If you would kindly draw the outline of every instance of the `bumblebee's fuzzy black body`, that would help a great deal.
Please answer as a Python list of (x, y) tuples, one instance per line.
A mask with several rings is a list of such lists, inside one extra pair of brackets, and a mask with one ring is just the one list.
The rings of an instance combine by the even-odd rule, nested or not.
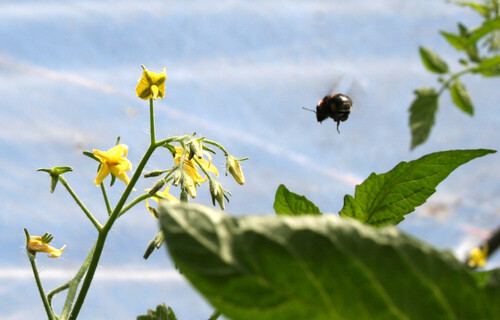
[(348, 96), (339, 93), (327, 96), (326, 96), (319, 102), (316, 108), (316, 113), (317, 121), (321, 122), (328, 118), (332, 118), (337, 124), (337, 132), (340, 123), (347, 120), (351, 110), (353, 102)]

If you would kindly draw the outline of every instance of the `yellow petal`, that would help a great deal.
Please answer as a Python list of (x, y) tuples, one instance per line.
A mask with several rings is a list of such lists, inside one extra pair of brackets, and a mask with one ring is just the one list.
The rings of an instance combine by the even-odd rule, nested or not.
[(128, 153), (128, 146), (124, 144), (118, 144), (107, 151), (108, 157), (109, 158), (122, 157), (122, 156), (126, 157)]
[(110, 165), (110, 172), (117, 178), (121, 180), (127, 184), (128, 185), (130, 181), (130, 179), (126, 174), (124, 171), (118, 170), (117, 171), (117, 167), (113, 166), (111, 167)]
[(65, 245), (60, 249), (51, 248), (54, 250), (52, 250), (50, 256), (49, 254), (49, 258), (56, 258), (60, 256), (66, 247), (66, 245)]
[(163, 98), (165, 93), (165, 81), (167, 77), (165, 68), (162, 73), (155, 73), (145, 69), (142, 77), (139, 81), (139, 83), (136, 88), (136, 93), (139, 98), (146, 100), (150, 99)]
[(94, 149), (93, 152), (94, 156), (96, 156), (100, 161), (102, 163), (106, 162), (108, 158), (108, 152), (103, 151)]
[(205, 170), (206, 170), (213, 173), (217, 176), (219, 176), (217, 168), (211, 163), (211, 159), (210, 155), (206, 155), (209, 157), (209, 161), (208, 161), (203, 158), (198, 158), (198, 160)]
[(154, 85), (153, 84), (150, 88), (152, 93), (153, 99), (156, 99), (157, 98), (159, 93), (159, 89), (158, 86)]
[(186, 176), (184, 180), (184, 187), (186, 187), (188, 191), (188, 192), (192, 198), (195, 198), (197, 194), (196, 187), (196, 186), (190, 176)]
[(104, 179), (105, 178), (109, 175), (110, 171), (108, 166), (106, 163), (102, 163), (95, 180), (95, 185), (98, 186), (101, 184)]

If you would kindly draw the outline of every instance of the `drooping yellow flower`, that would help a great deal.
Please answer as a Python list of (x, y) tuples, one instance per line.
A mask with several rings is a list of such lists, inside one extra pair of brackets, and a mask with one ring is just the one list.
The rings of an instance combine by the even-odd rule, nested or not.
[(130, 161), (126, 159), (128, 152), (128, 146), (124, 144), (119, 144), (112, 148), (107, 151), (93, 150), (93, 154), (99, 159), (101, 163), (101, 167), (99, 171), (95, 180), (95, 184), (98, 186), (110, 173), (127, 184), (131, 181), (130, 180), (125, 172), (133, 169)]
[[(176, 202), (179, 203), (179, 200), (174, 196), (170, 194), (169, 193), (170, 185), (168, 185), (163, 192), (157, 192), (152, 198), (154, 201), (159, 202), (159, 198), (171, 200)], [(149, 207), (148, 199), (146, 199), (145, 203), (147, 208), (151, 213), (155, 218), (156, 216), (154, 212), (150, 206)]]
[(38, 236), (31, 236), (29, 241), (28, 244), (28, 250), (35, 252), (41, 252), (50, 253), (48, 257), (52, 258), (56, 258), (60, 256), (65, 248), (66, 246), (65, 244), (61, 249), (57, 249), (51, 246), (43, 241), (42, 237)]
[(488, 247), (486, 246), (482, 248), (477, 247), (471, 250), (469, 254), (469, 258), (468, 265), (472, 268), (480, 267), (484, 267), (485, 266), (488, 255)]
[(227, 155), (226, 160), (226, 176), (228, 171), (230, 173), (236, 181), (238, 183), (242, 186), (245, 182), (245, 178), (238, 160), (232, 156), (231, 155)]
[(164, 98), (165, 94), (165, 82), (167, 78), (166, 69), (164, 68), (163, 72), (159, 73), (155, 73), (148, 70), (149, 69), (144, 69), (142, 78), (139, 79), (139, 83), (136, 88), (136, 93), (139, 98), (146, 100), (151, 99)]
[[(206, 181), (207, 177), (202, 177), (198, 171), (197, 164), (194, 159), (189, 160), (187, 156), (185, 157), (183, 168), (184, 172), (188, 175), (184, 179), (184, 187), (186, 187), (191, 197), (194, 198), (196, 197), (196, 184), (202, 183)], [(216, 167), (211, 164), (211, 158), (209, 154), (207, 154), (209, 160), (207, 160), (202, 157), (194, 156), (205, 170), (213, 173), (218, 177), (218, 171)], [(176, 147), (175, 150), (176, 151), (174, 159), (176, 165), (178, 165), (184, 151), (183, 147)]]

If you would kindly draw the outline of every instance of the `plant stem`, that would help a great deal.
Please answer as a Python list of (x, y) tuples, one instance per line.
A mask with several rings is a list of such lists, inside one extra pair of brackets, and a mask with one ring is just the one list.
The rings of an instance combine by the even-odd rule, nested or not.
[(67, 182), (64, 177), (60, 176), (59, 177), (59, 181), (64, 185), (67, 190), (89, 219), (94, 225), (97, 230), (101, 231), (103, 227), (91, 213), (82, 202)]
[(220, 144), (214, 141), (206, 139), (204, 139), (203, 142), (205, 142), (205, 143), (213, 145), (220, 149), (222, 151), (223, 151), (225, 156), (227, 156), (229, 154), (225, 148)]
[(104, 184), (105, 183), (101, 183), (100, 185), (103, 196), (106, 205), (107, 213), (108, 211), (108, 216), (110, 215), (112, 211), (107, 194)]
[(468, 68), (454, 74), (450, 75), (450, 78), (443, 83), (437, 94), (438, 94), (438, 96), (448, 87), (450, 83), (458, 78), (463, 75), (469, 73), (475, 69), (471, 67), (472, 68)]
[(93, 278), (104, 247), (107, 235), (115, 221), (119, 216), (121, 211), (124, 206), (127, 199), (141, 175), (144, 168), (149, 159), (157, 147), (156, 143), (150, 145), (138, 166), (131, 180), (115, 207), (106, 223), (99, 232), (95, 245), (94, 253), (91, 259), (90, 264), (73, 309), (69, 318), (71, 320), (76, 320), (87, 294)]
[(151, 141), (151, 145), (153, 145), (156, 143), (155, 132), (155, 125), (154, 114), (153, 99), (150, 99), (150, 129)]
[(137, 197), (128, 204), (124, 206), (119, 215), (119, 217), (120, 217), (130, 209), (138, 203), (143, 201), (143, 200), (147, 199), (152, 196), (148, 193), (146, 193), (142, 195)]
[(28, 244), (30, 240), (30, 236), (28, 231), (25, 227), (24, 230), (26, 238), (26, 250), (32, 269), (38, 290), (48, 317), (49, 320), (55, 320), (56, 318), (55, 314), (54, 313), (44, 292), (43, 286), (40, 279), (35, 260), (36, 255), (28, 250)]
[(52, 307), (52, 299), (54, 295), (59, 293), (63, 291), (68, 289), (69, 287), (69, 282), (66, 283), (50, 291), (47, 295), (48, 302), (51, 307)]

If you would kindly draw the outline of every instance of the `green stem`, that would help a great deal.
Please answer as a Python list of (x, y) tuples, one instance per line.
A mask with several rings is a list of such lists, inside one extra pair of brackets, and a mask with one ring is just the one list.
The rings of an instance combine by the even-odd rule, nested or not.
[(150, 197), (152, 196), (148, 193), (142, 195), (137, 197), (128, 204), (124, 206), (119, 215), (119, 217), (120, 217), (130, 209), (137, 204)]
[(28, 244), (30, 240), (30, 236), (26, 228), (24, 230), (26, 237), (26, 249), (28, 257), (29, 258), (33, 273), (35, 278), (36, 284), (46, 312), (49, 320), (53, 320), (57, 319), (53, 311), (45, 294), (39, 275), (36, 265), (35, 258), (35, 254), (29, 251), (28, 248)]
[(52, 307), (52, 299), (54, 295), (59, 293), (69, 288), (69, 282), (66, 283), (50, 291), (47, 295), (48, 302), (51, 307)]
[(225, 148), (220, 144), (214, 141), (206, 139), (204, 139), (203, 142), (205, 142), (205, 143), (213, 145), (220, 149), (222, 151), (223, 151), (225, 156), (227, 156), (229, 154)]
[(104, 247), (107, 235), (123, 208), (127, 199), (141, 175), (144, 168), (149, 159), (157, 147), (156, 143), (149, 146), (149, 147), (138, 166), (136, 171), (131, 179), (131, 180), (115, 207), (106, 223), (99, 232), (95, 245), (95, 250), (90, 263), (89, 268), (83, 281), (82, 286), (77, 298), (73, 309), (69, 318), (71, 320), (76, 320), (87, 294), (93, 278)]
[(91, 213), (82, 202), (64, 178), (65, 177), (59, 176), (59, 181), (64, 185), (67, 190), (89, 219), (98, 231), (101, 231), (103, 227)]
[(107, 213), (108, 211), (108, 216), (110, 215), (112, 211), (109, 200), (107, 194), (104, 184), (105, 183), (101, 183), (100, 185), (103, 196), (106, 205)]
[(454, 81), (461, 76), (465, 74), (469, 73), (475, 69), (476, 68), (470, 67), (472, 68), (468, 68), (454, 74), (452, 74), (448, 80), (444, 82), (437, 94), (438, 94), (438, 96), (447, 88), (452, 81)]
[(155, 145), (156, 141), (155, 134), (155, 125), (154, 114), (153, 99), (150, 99), (150, 129), (151, 141), (151, 145)]

